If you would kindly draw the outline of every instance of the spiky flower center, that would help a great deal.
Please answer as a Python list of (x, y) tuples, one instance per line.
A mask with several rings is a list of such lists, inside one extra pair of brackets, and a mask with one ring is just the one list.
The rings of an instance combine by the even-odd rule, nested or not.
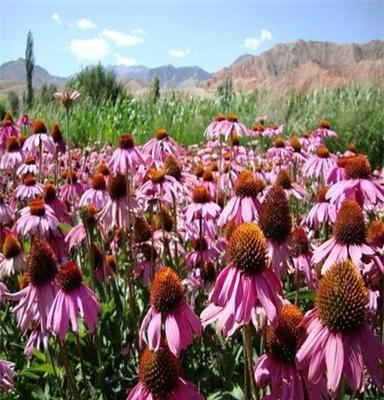
[(214, 121), (219, 122), (223, 121), (224, 119), (225, 121), (225, 117), (222, 113), (218, 113), (220, 114), (217, 114), (214, 120)]
[(109, 176), (110, 174), (110, 172), (108, 166), (103, 162), (101, 162), (96, 168), (95, 172), (97, 173), (101, 173), (105, 176)]
[(199, 163), (194, 166), (193, 171), (194, 175), (199, 178), (202, 177), (202, 176), (204, 172), (204, 168), (202, 164)]
[(363, 280), (354, 264), (350, 260), (336, 263), (328, 270), (320, 281), (316, 296), (317, 298), (317, 308), (321, 319), (328, 328), (333, 331), (347, 334), (357, 332), (365, 323), (367, 319), (368, 293)]
[(230, 141), (233, 147), (234, 146), (240, 146), (240, 138), (236, 131), (233, 130), (231, 133), (230, 137)]
[(45, 207), (45, 203), (43, 199), (39, 198), (35, 199), (31, 199), (29, 202), (29, 207), (31, 215), (36, 216), (40, 216), (40, 217), (44, 216), (46, 211)]
[(130, 149), (134, 147), (134, 142), (133, 137), (131, 134), (128, 134), (120, 136), (119, 141), (119, 147), (122, 149)]
[(352, 143), (347, 146), (348, 151), (349, 151), (356, 154), (357, 150), (356, 145), (355, 143)]
[(192, 240), (192, 246), (195, 251), (200, 251), (200, 252), (204, 251), (208, 249), (208, 244), (205, 238), (201, 237), (203, 238), (199, 238)]
[(256, 124), (253, 124), (251, 128), (254, 132), (263, 132), (265, 129), (265, 127), (260, 123)]
[(56, 277), (57, 273), (57, 259), (56, 255), (49, 244), (43, 239), (39, 237), (34, 237), (27, 263), (27, 269), (29, 278), (31, 283), (35, 286), (40, 286), (46, 284), (50, 282)]
[(170, 155), (166, 158), (164, 166), (165, 174), (173, 177), (177, 180), (181, 179), (182, 169), (181, 165), (178, 161), (173, 155)]
[(78, 180), (76, 172), (72, 170), (72, 171), (67, 170), (66, 172), (65, 170), (65, 177), (67, 184), (73, 185), (71, 184), (76, 184)]
[(358, 245), (364, 243), (366, 238), (365, 221), (361, 206), (354, 200), (346, 200), (341, 206), (338, 212), (334, 229), (335, 238), (338, 243), (346, 245)]
[(106, 188), (106, 182), (103, 174), (99, 173), (95, 173), (93, 176), (92, 181), (92, 188), (95, 190), (105, 190)]
[(152, 282), (150, 300), (152, 305), (158, 313), (165, 313), (165, 314), (176, 311), (181, 302), (184, 300), (184, 291), (180, 279), (174, 270), (168, 267), (161, 267), (156, 273)]
[(371, 167), (369, 162), (367, 158), (363, 156), (355, 156), (357, 157), (352, 157), (347, 160), (345, 164), (345, 171), (347, 179), (368, 179), (371, 175)]
[(316, 152), (317, 156), (321, 158), (328, 158), (330, 154), (330, 153), (327, 147), (322, 145), (320, 146), (319, 146)]
[(291, 364), (295, 364), (295, 357), (305, 333), (305, 329), (302, 323), (304, 318), (302, 313), (295, 305), (287, 304), (281, 308), (279, 315), (279, 322), (277, 328), (268, 327), (267, 334), (267, 350), (274, 358), (284, 363)]
[(56, 193), (56, 189), (54, 184), (50, 183), (48, 183), (45, 187), (45, 192), (44, 201), (48, 203), (53, 201), (57, 198)]
[(176, 387), (181, 371), (178, 359), (169, 349), (166, 344), (162, 344), (158, 351), (152, 351), (147, 347), (144, 351), (141, 357), (139, 371), (140, 380), (144, 385), (147, 390), (151, 393), (153, 398), (157, 400), (169, 398), (168, 397)]
[(168, 232), (171, 232), (174, 226), (174, 217), (172, 213), (169, 208), (163, 206), (154, 218), (154, 229), (157, 230), (163, 229)]
[(149, 224), (144, 216), (137, 216), (134, 222), (134, 238), (135, 242), (145, 242), (151, 239), (151, 228)]
[(288, 239), (288, 245), (289, 253), (292, 257), (296, 258), (309, 252), (310, 248), (308, 239), (304, 229), (301, 227), (295, 227), (292, 231)]
[(17, 238), (12, 234), (8, 234), (5, 239), (4, 242), (2, 250), (3, 250), (3, 254), (6, 259), (10, 259), (14, 258), (20, 254), (22, 250), (19, 242)]
[(291, 231), (291, 219), (288, 200), (283, 189), (279, 186), (274, 185), (267, 193), (260, 209), (259, 220), (260, 226), (267, 238), (277, 243), (282, 243), (286, 241)]
[(276, 138), (274, 142), (274, 147), (277, 148), (283, 148), (285, 147), (285, 143), (283, 139), (281, 138)]
[(168, 137), (168, 133), (167, 130), (163, 128), (159, 128), (158, 130), (157, 128), (156, 135), (156, 139), (159, 140), (159, 141), (164, 139)]
[(235, 183), (235, 192), (236, 196), (239, 196), (243, 198), (246, 197), (256, 197), (258, 192), (255, 180), (251, 172), (247, 170), (244, 170), (239, 174)]
[(39, 119), (36, 119), (33, 124), (31, 130), (32, 134), (45, 134), (47, 133), (47, 129), (46, 125), (43, 120)]
[(291, 189), (292, 185), (292, 181), (290, 176), (288, 172), (286, 170), (282, 170), (278, 173), (275, 184), (278, 185), (279, 185), (284, 189), (288, 190)]
[(109, 194), (112, 200), (116, 200), (127, 196), (127, 185), (125, 176), (121, 174), (117, 174), (116, 176), (113, 176), (109, 178), (108, 187)]
[(25, 175), (23, 178), (23, 185), (28, 186), (28, 187), (35, 186), (37, 181), (35, 176), (31, 175)]
[(212, 182), (214, 181), (214, 177), (211, 169), (206, 169), (205, 171), (204, 169), (203, 177), (202, 175), (204, 181), (207, 182)]
[(323, 120), (320, 121), (320, 128), (325, 129), (330, 129), (330, 124), (328, 120), (323, 119)]
[(207, 188), (201, 185), (194, 187), (192, 194), (192, 199), (194, 203), (199, 203), (203, 204), (209, 202), (210, 202), (210, 195)]
[(61, 143), (63, 140), (63, 136), (60, 128), (58, 124), (57, 123), (53, 125), (51, 132), (51, 136), (55, 143)]
[(328, 191), (328, 187), (326, 186), (322, 186), (324, 187), (321, 187), (316, 196), (316, 202), (319, 203), (327, 202), (326, 195)]
[(242, 223), (235, 229), (230, 237), (227, 249), (230, 258), (238, 269), (248, 275), (254, 275), (260, 272), (265, 268), (267, 260), (267, 242), (261, 230), (256, 223)]
[(76, 289), (80, 287), (82, 283), (82, 278), (83, 274), (78, 265), (73, 260), (60, 267), (57, 278), (60, 287), (64, 292), (69, 293)]
[(236, 114), (232, 113), (228, 113), (226, 117), (226, 120), (230, 122), (237, 122), (238, 120), (238, 118)]
[(31, 156), (33, 157), (27, 157), (25, 161), (25, 164), (28, 165), (34, 165), (36, 164), (36, 160), (35, 157)]
[(163, 169), (159, 169), (151, 168), (150, 169), (148, 172), (149, 179), (155, 184), (160, 184), (164, 182), (165, 176), (165, 172)]
[(19, 151), (20, 149), (20, 144), (18, 138), (14, 136), (11, 136), (7, 139), (6, 144), (6, 149), (8, 152), (12, 152)]
[(384, 221), (377, 220), (373, 220), (370, 225), (368, 231), (367, 235), (367, 239), (369, 243), (380, 243), (381, 248), (384, 242)]
[(291, 146), (295, 152), (301, 152), (301, 144), (297, 136), (293, 136), (290, 138), (290, 142)]

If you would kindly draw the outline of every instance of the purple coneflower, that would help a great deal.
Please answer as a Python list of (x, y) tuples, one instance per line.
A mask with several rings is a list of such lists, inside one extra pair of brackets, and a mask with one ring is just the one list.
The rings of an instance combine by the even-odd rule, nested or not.
[(52, 208), (58, 220), (62, 223), (70, 224), (72, 220), (71, 216), (68, 212), (66, 204), (62, 200), (57, 197), (55, 185), (49, 182), (45, 187), (45, 192), (44, 199), (46, 204)]
[(56, 123), (52, 126), (51, 133), (51, 137), (57, 148), (58, 152), (62, 153), (63, 155), (66, 151), (66, 147), (67, 148), (65, 140), (64, 140), (62, 132), (59, 125)]
[(0, 385), (1, 391), (6, 392), (7, 392), (13, 389), (14, 385), (14, 381), (15, 373), (13, 367), (14, 369), (14, 365), (12, 362), (4, 360), (0, 360)]
[(216, 130), (218, 123), (223, 121), (225, 120), (225, 116), (223, 114), (219, 113), (215, 118), (207, 127), (204, 133), (205, 137), (208, 139), (214, 140), (218, 139), (219, 136)]
[(24, 253), (20, 244), (17, 238), (13, 234), (7, 235), (3, 244), (2, 253), (0, 256), (0, 279), (13, 275), (16, 272), (21, 272), (24, 266)]
[(383, 374), (382, 363), (384, 356), (384, 347), (368, 326), (368, 294), (364, 282), (357, 269), (350, 260), (336, 263), (325, 273), (324, 277), (320, 280), (316, 295), (316, 307), (305, 315), (305, 325), (308, 336), (296, 355), (298, 367), (308, 369), (308, 379), (313, 382), (319, 381), (326, 370), (328, 389), (333, 396), (337, 396), (343, 377), (345, 377), (348, 384), (352, 390), (363, 391), (365, 383), (364, 365), (366, 366), (376, 386), (381, 387)]
[(24, 160), (24, 164), (20, 165), (20, 166), (17, 170), (17, 175), (21, 176), (28, 175), (32, 175), (36, 176), (38, 173), (38, 168), (36, 164), (36, 159), (33, 155), (32, 157), (28, 157)]
[(95, 173), (92, 179), (92, 187), (86, 190), (82, 195), (80, 199), (79, 206), (84, 207), (89, 206), (87, 205), (92, 204), (99, 210), (103, 208), (106, 204), (109, 198), (108, 193), (106, 189), (106, 181), (102, 173)]
[(224, 119), (220, 120), (217, 124), (215, 128), (214, 133), (217, 138), (222, 137), (226, 140), (231, 136), (232, 132), (235, 132), (239, 137), (244, 136), (250, 136), (251, 134), (250, 130), (246, 126), (239, 122), (237, 116), (232, 113), (228, 113)]
[(287, 269), (288, 253), (288, 239), (291, 229), (292, 224), (289, 207), (289, 203), (286, 194), (281, 186), (273, 186), (267, 193), (260, 207), (259, 220), (260, 226), (264, 234), (268, 241), (269, 256), (271, 265), (274, 271), (280, 276)]
[(310, 155), (306, 161), (303, 166), (303, 172), (304, 176), (311, 178), (322, 179), (323, 182), (325, 182), (329, 172), (336, 164), (336, 156), (330, 152), (325, 146), (322, 145), (317, 149), (316, 154)]
[(84, 187), (79, 181), (78, 183), (78, 178), (76, 172), (72, 170), (72, 171), (67, 170), (63, 174), (67, 182), (61, 186), (60, 191), (60, 196), (63, 200), (68, 202), (68, 203), (73, 205), (78, 203), (84, 191)]
[(148, 345), (151, 350), (157, 350), (161, 347), (162, 325), (164, 325), (167, 344), (170, 350), (177, 356), (179, 355), (181, 350), (186, 349), (193, 340), (193, 333), (200, 337), (202, 329), (200, 320), (185, 301), (183, 288), (180, 280), (177, 274), (169, 267), (162, 267), (155, 274), (151, 287), (150, 308), (143, 320), (140, 330), (140, 335), (141, 341), (146, 334), (148, 341)]
[(208, 191), (204, 186), (199, 185), (194, 188), (192, 194), (192, 203), (185, 207), (184, 211), (185, 213), (185, 219), (187, 224), (191, 223), (196, 219), (202, 219), (203, 225), (210, 219), (215, 219), (220, 213), (220, 208), (217, 204), (212, 201)]
[(93, 333), (98, 319), (98, 314), (100, 310), (100, 306), (96, 295), (92, 290), (82, 283), (82, 272), (75, 262), (71, 261), (60, 267), (57, 277), (59, 288), (49, 312), (47, 325), (50, 330), (59, 337), (62, 342), (65, 338), (68, 328), (69, 321), (71, 322), (72, 330), (77, 333), (78, 329), (77, 315), (79, 314), (85, 321), (89, 331)]
[(142, 354), (138, 371), (139, 373), (139, 383), (132, 389), (126, 400), (179, 400), (183, 399), (188, 400), (204, 400), (203, 396), (199, 394), (196, 388), (182, 377), (182, 373), (180, 363), (178, 359), (169, 349), (164, 340), (157, 350), (151, 350), (147, 347)]
[(17, 122), (17, 124), (18, 128), (22, 129), (24, 128), (28, 128), (32, 126), (32, 123), (28, 115), (26, 114), (21, 114)]
[(224, 337), (232, 336), (238, 328), (255, 320), (257, 315), (256, 308), (261, 304), (269, 321), (274, 325), (277, 323), (277, 316), (282, 303), (281, 293), (282, 289), (279, 279), (268, 266), (267, 247), (267, 242), (260, 228), (254, 223), (242, 223), (231, 234), (227, 248), (230, 262), (220, 273), (216, 279), (215, 286), (209, 297), (209, 304), (201, 315), (203, 327), (217, 320), (217, 332), (223, 331)]
[(45, 240), (35, 236), (27, 262), (27, 279), (26, 286), (16, 293), (8, 294), (6, 296), (12, 300), (19, 300), (18, 305), (12, 310), (16, 313), (20, 329), (24, 334), (31, 322), (39, 323), (42, 332), (46, 332), (46, 324), (49, 310), (57, 291), (57, 287), (55, 281), (58, 265), (56, 256), (52, 249)]
[(346, 261), (349, 257), (358, 268), (363, 268), (363, 256), (370, 258), (378, 251), (375, 247), (366, 243), (366, 237), (365, 220), (363, 212), (358, 203), (354, 200), (346, 200), (341, 206), (337, 214), (336, 222), (333, 229), (334, 236), (315, 249), (312, 260), (316, 263), (323, 262), (322, 275), (336, 262)]
[(174, 139), (169, 136), (167, 130), (162, 128), (157, 129), (155, 137), (147, 142), (143, 147), (143, 151), (151, 156), (152, 160), (156, 163), (164, 161), (169, 154), (183, 154), (184, 150)]
[(129, 172), (134, 173), (140, 165), (145, 165), (146, 162), (144, 157), (140, 150), (135, 147), (132, 135), (128, 134), (119, 137), (119, 146), (113, 153), (109, 161), (109, 166), (115, 174), (121, 174), (125, 175)]
[(7, 225), (13, 221), (15, 213), (12, 209), (10, 205), (4, 201), (4, 197), (0, 192), (0, 225)]
[(284, 190), (288, 197), (292, 196), (298, 199), (298, 200), (302, 200), (306, 197), (307, 193), (305, 187), (304, 187), (293, 181), (289, 173), (285, 169), (281, 169), (278, 174), (275, 180), (274, 184), (277, 185), (281, 186)]
[(267, 399), (274, 400), (303, 400), (306, 398), (313, 400), (319, 400), (328, 398), (325, 380), (321, 377), (317, 383), (310, 382), (307, 377), (308, 371), (299, 371), (295, 364), (295, 357), (298, 350), (305, 338), (305, 329), (302, 325), (304, 317), (301, 311), (296, 307), (288, 303), (283, 305), (279, 314), (279, 323), (275, 328), (269, 327), (267, 329), (266, 342), (267, 352), (258, 359), (254, 367), (254, 373), (255, 381), (258, 387), (263, 387), (270, 383), (271, 385), (271, 392)]
[(260, 205), (256, 195), (260, 192), (258, 183), (254, 178), (251, 172), (246, 169), (239, 174), (235, 183), (235, 195), (231, 198), (222, 211), (218, 222), (218, 226), (224, 226), (229, 220), (234, 220), (237, 225), (243, 222), (248, 222), (257, 221)]
[(330, 203), (326, 198), (326, 194), (329, 187), (323, 186), (318, 192), (316, 196), (315, 203), (309, 212), (306, 219), (306, 222), (311, 228), (318, 229), (322, 223), (323, 224), (335, 223), (336, 219), (336, 208), (335, 204)]
[(338, 182), (331, 186), (327, 194), (327, 198), (333, 203), (338, 203), (346, 199), (354, 198), (362, 206), (365, 204), (375, 205), (379, 203), (384, 203), (384, 187), (376, 180), (372, 178), (370, 164), (368, 160), (365, 156), (360, 155), (358, 156), (349, 158), (346, 162), (344, 167), (346, 179)]
[(0, 145), (2, 149), (5, 149), (8, 138), (12, 136), (17, 137), (19, 136), (19, 131), (16, 125), (15, 125), (11, 115), (7, 113), (2, 122), (2, 126), (0, 128)]
[(42, 196), (44, 193), (44, 187), (41, 183), (37, 182), (36, 176), (30, 175), (25, 175), (22, 180), (22, 184), (21, 184), (15, 188), (14, 193), (16, 199), (23, 201), (33, 199)]
[(18, 235), (23, 236), (38, 234), (46, 238), (53, 234), (57, 233), (59, 222), (55, 215), (53, 210), (50, 206), (46, 205), (43, 199), (33, 199), (29, 201), (29, 205), (20, 210), (20, 218), (16, 222), (16, 230)]
[(0, 164), (0, 168), (4, 170), (14, 170), (18, 168), (22, 163), (24, 159), (24, 155), (19, 142), (18, 138), (14, 136), (10, 136), (7, 140), (6, 145), (6, 151), (1, 158)]
[(42, 120), (38, 119), (33, 122), (31, 133), (31, 136), (28, 137), (24, 143), (23, 148), (25, 151), (32, 155), (35, 155), (39, 153), (39, 156), (41, 159), (42, 155), (39, 151), (46, 151), (53, 154), (55, 150), (55, 145), (53, 139), (47, 135), (47, 128), (45, 124)]
[(320, 122), (320, 126), (313, 132), (313, 135), (322, 139), (327, 138), (336, 138), (337, 136), (336, 132), (335, 132), (332, 130), (331, 130), (329, 121), (325, 120), (321, 120)]

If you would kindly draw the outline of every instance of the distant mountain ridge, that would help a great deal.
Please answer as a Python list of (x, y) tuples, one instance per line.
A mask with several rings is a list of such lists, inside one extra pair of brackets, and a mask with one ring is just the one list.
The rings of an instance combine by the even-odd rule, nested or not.
[(125, 67), (120, 65), (118, 66), (109, 66), (108, 69), (112, 70), (119, 79), (125, 79), (127, 78), (145, 82), (145, 83), (149, 83), (157, 76), (160, 81), (160, 86), (163, 88), (177, 88), (179, 85), (184, 86), (189, 85), (194, 86), (210, 77), (210, 73), (197, 66), (175, 67), (172, 65), (166, 65), (154, 68), (150, 68), (143, 66), (137, 66)]
[[(230, 65), (212, 74), (197, 66), (176, 67), (171, 64), (153, 68), (140, 65), (134, 66), (113, 65), (105, 67), (114, 72), (128, 90), (134, 93), (144, 93), (154, 78), (159, 77), (161, 89), (178, 90), (187, 93), (211, 94), (215, 92), (217, 88), (223, 84), (227, 78), (232, 78), (234, 90), (245, 93), (258, 89), (282, 93), (290, 91), (306, 92), (317, 88), (328, 87), (342, 87), (352, 83), (363, 85), (369, 85), (376, 84), (384, 88), (384, 41), (374, 40), (364, 44), (351, 43), (347, 44), (337, 44), (329, 42), (299, 40), (291, 43), (277, 44), (269, 50), (258, 55), (244, 54), (239, 57)], [(22, 86), (25, 81), (25, 68), (23, 58), (0, 65), (0, 92), (4, 92), (6, 88)], [(61, 88), (68, 79), (51, 75), (48, 71), (41, 67), (36, 65), (34, 73), (34, 83), (38, 86), (44, 83), (52, 83)]]
[(358, 83), (364, 85), (376, 83), (384, 88), (384, 41), (375, 40), (364, 44), (337, 44), (328, 42), (310, 41), (300, 40), (292, 43), (278, 44), (267, 51), (257, 56), (247, 57), (215, 73), (206, 81), (202, 83), (203, 87), (214, 89), (221, 85), (227, 77), (232, 77), (234, 89), (246, 92), (258, 89), (265, 89), (275, 91), (288, 90), (307, 91), (319, 87), (337, 87), (344, 86), (350, 83)]
[[(22, 58), (18, 58), (17, 60), (6, 62), (0, 65), (0, 81), (26, 81), (25, 60)], [(45, 69), (39, 65), (35, 65), (33, 76), (33, 80), (37, 85), (46, 84), (54, 84), (60, 87), (64, 85), (67, 80), (68, 79), (52, 75)]]

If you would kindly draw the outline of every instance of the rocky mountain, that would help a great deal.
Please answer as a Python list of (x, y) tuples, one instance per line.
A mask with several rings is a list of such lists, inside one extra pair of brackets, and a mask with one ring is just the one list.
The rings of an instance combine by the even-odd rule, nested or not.
[[(0, 65), (0, 81), (9, 81), (18, 82), (26, 80), (25, 71), (25, 62), (23, 58), (19, 58), (19, 59), (12, 61), (7, 62)], [(63, 86), (67, 79), (51, 75), (47, 70), (38, 65), (36, 65), (34, 69), (33, 78), (34, 83), (38, 85), (45, 84), (53, 84), (59, 87)]]
[(257, 56), (248, 56), (213, 74), (209, 79), (202, 83), (202, 86), (211, 90), (216, 88), (224, 82), (227, 77), (232, 77), (234, 89), (244, 92), (248, 92), (257, 89), (265, 89), (275, 91), (287, 91), (294, 90), (303, 92), (320, 87), (341, 87), (351, 83), (358, 83), (364, 85), (376, 83), (384, 88), (384, 41), (375, 40), (364, 44), (339, 44), (324, 42), (300, 40), (296, 42), (284, 44), (278, 44), (269, 50)]
[(150, 68), (143, 66), (134, 66), (130, 67), (118, 66), (111, 66), (107, 68), (111, 69), (116, 74), (119, 79), (124, 79), (129, 78), (138, 81), (142, 81), (148, 84), (157, 76), (160, 81), (160, 86), (163, 88), (173, 88), (191, 86), (195, 86), (202, 81), (207, 79), (211, 76), (208, 72), (197, 66), (179, 67), (178, 68), (171, 65), (166, 65), (155, 68)]

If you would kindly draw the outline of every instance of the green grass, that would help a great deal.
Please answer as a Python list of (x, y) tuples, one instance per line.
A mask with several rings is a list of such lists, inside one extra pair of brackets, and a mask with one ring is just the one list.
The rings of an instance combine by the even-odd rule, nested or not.
[[(115, 144), (120, 134), (129, 132), (134, 134), (138, 143), (142, 143), (152, 137), (157, 127), (165, 127), (177, 140), (186, 145), (203, 141), (203, 133), (205, 128), (218, 112), (235, 112), (240, 120), (249, 126), (255, 122), (258, 116), (268, 115), (270, 121), (286, 124), (286, 135), (300, 134), (304, 131), (310, 131), (317, 127), (320, 119), (328, 119), (335, 131), (339, 133), (338, 140), (329, 144), (332, 150), (342, 150), (350, 143), (355, 143), (358, 149), (368, 154), (373, 165), (382, 165), (384, 158), (384, 90), (376, 87), (366, 88), (352, 86), (345, 89), (321, 89), (305, 95), (295, 94), (277, 96), (261, 92), (256, 92), (247, 96), (241, 95), (233, 96), (230, 100), (220, 97), (202, 99), (190, 98), (182, 98), (176, 94), (161, 98), (155, 105), (146, 99), (123, 98), (115, 103), (107, 102), (97, 105), (84, 96), (77, 102), (74, 110), (72, 136), (75, 143), (84, 146), (91, 142), (101, 144), (108, 142)], [(31, 116), (45, 119), (49, 125), (56, 121), (64, 122), (64, 108), (54, 102), (47, 105), (37, 103), (31, 111)]]

